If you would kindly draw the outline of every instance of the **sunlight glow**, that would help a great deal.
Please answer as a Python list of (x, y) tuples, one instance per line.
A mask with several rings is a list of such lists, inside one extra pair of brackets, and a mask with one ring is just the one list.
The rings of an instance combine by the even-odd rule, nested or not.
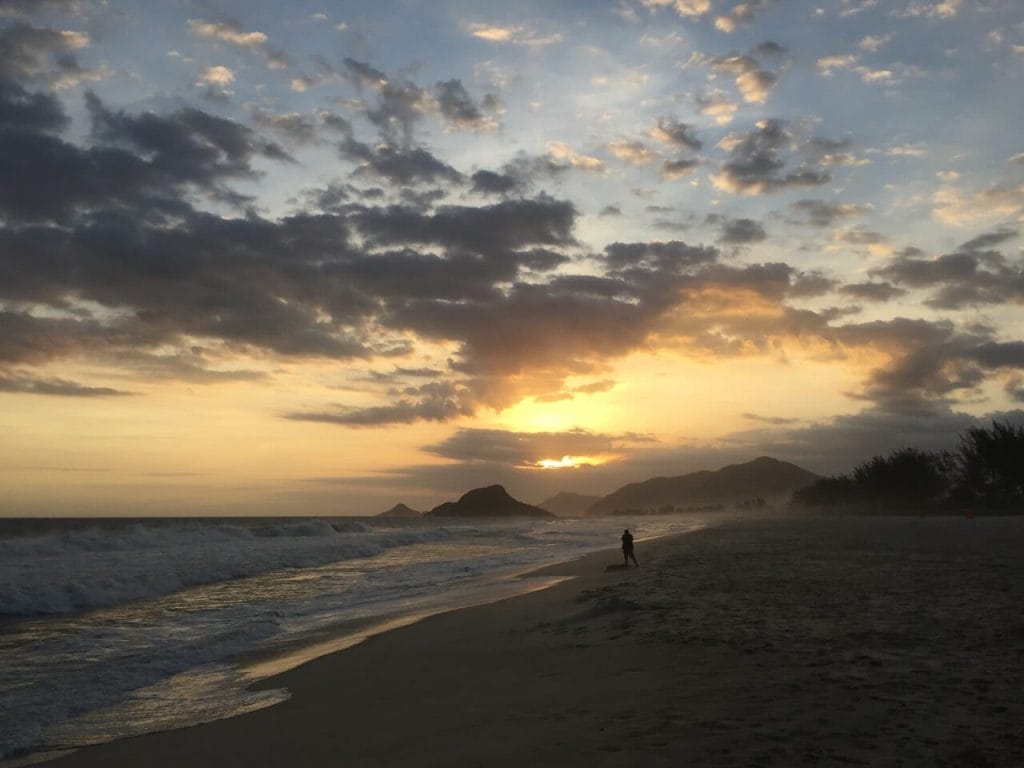
[(582, 466), (594, 466), (604, 462), (599, 459), (591, 457), (565, 455), (560, 459), (543, 459), (536, 462), (534, 466), (544, 469), (576, 468)]

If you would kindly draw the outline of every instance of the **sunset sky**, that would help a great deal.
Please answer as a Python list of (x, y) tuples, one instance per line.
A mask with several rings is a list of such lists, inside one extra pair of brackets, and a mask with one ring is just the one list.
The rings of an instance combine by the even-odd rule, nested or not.
[(424, 509), (479, 485), (501, 482), (517, 497), (534, 503), (559, 490), (602, 495), (627, 482), (771, 455), (822, 473), (844, 472), (866, 457), (905, 445), (942, 449), (979, 418), (1024, 419), (1024, 6), (1017, 0), (643, 0), (539, 2), (133, 2), (0, 0), (0, 514), (354, 514), (379, 512), (399, 501)]

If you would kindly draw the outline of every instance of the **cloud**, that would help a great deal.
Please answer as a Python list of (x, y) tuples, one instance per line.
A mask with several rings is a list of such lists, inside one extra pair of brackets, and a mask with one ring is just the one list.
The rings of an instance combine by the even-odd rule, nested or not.
[(492, 429), (460, 429), (439, 443), (424, 446), (423, 451), (447, 459), (464, 462), (483, 462), (516, 466), (534, 466), (541, 460), (547, 458), (560, 458), (565, 455), (594, 457), (621, 452), (627, 446), (651, 442), (650, 437), (633, 433), (614, 434), (596, 432), (578, 428), (561, 432), (520, 432)]
[(943, 224), (959, 227), (978, 224), (987, 221), (1020, 219), (1024, 213), (1024, 184), (1012, 184), (994, 183), (980, 189), (964, 189), (945, 184), (932, 194), (932, 217)]
[(767, 238), (767, 234), (761, 224), (749, 218), (732, 218), (711, 213), (707, 218), (708, 223), (715, 225), (719, 230), (718, 242), (729, 244), (746, 244), (760, 242)]
[(259, 31), (246, 31), (235, 21), (211, 22), (200, 20), (188, 20), (189, 28), (193, 35), (210, 41), (221, 42), (236, 46), (261, 58), (269, 69), (276, 70), (285, 69), (288, 64), (287, 57), (280, 51), (269, 46), (268, 35)]
[(1013, 263), (994, 247), (1019, 237), (1019, 231), (1015, 229), (1000, 229), (982, 235), (966, 242), (953, 252), (932, 259), (922, 258), (913, 253), (899, 255), (883, 267), (872, 270), (871, 274), (911, 288), (935, 288), (935, 292), (925, 302), (931, 306), (943, 309), (955, 309), (979, 305), (1024, 302), (1024, 274), (1019, 263)]
[(53, 95), (42, 93), (32, 93), (16, 83), (0, 79), (0, 128), (4, 129), (33, 132), (58, 132), (64, 129), (69, 122), (61, 104)]
[(562, 34), (557, 32), (542, 33), (524, 26), (505, 26), (481, 23), (469, 24), (468, 31), (471, 36), (491, 43), (507, 43), (530, 48), (542, 48), (562, 42), (564, 38)]
[(656, 159), (656, 155), (643, 142), (621, 139), (610, 143), (607, 147), (608, 151), (616, 157), (633, 165), (640, 166), (648, 164)]
[(748, 0), (738, 3), (726, 14), (719, 16), (715, 19), (715, 29), (728, 34), (734, 32), (739, 26), (751, 24), (759, 12), (770, 7), (775, 4), (776, 0)]
[(886, 155), (892, 157), (922, 157), (928, 154), (926, 148), (920, 144), (904, 144), (890, 147), (885, 150)]
[(726, 93), (720, 90), (715, 90), (705, 95), (700, 95), (694, 98), (698, 113), (714, 118), (718, 125), (725, 125), (731, 122), (738, 108), (738, 104), (728, 97)]
[(548, 154), (557, 162), (564, 163), (570, 167), (590, 171), (604, 171), (604, 164), (600, 159), (580, 153), (564, 142), (556, 141), (547, 143)]
[(702, 142), (696, 135), (694, 126), (683, 122), (671, 117), (664, 116), (658, 117), (655, 125), (650, 132), (650, 137), (679, 149), (699, 150), (703, 146)]
[(392, 405), (358, 408), (344, 407), (329, 411), (294, 412), (284, 415), (288, 420), (319, 422), (354, 427), (368, 427), (395, 424), (407, 424), (419, 421), (447, 421), (462, 416), (471, 416), (476, 409), (470, 404), (465, 402), (465, 393), (461, 386), (452, 382), (441, 381), (407, 389), (403, 398)]
[(955, 17), (963, 3), (963, 0), (941, 0), (937, 2), (920, 2), (916, 0), (902, 9), (894, 11), (893, 15), (900, 17), (922, 17), (934, 19), (949, 19)]
[(856, 56), (849, 54), (843, 54), (839, 55), (833, 55), (817, 58), (816, 65), (819, 73), (826, 77), (831, 77), (835, 69), (848, 69), (852, 68), (857, 64), (857, 60)]
[(779, 72), (763, 68), (757, 57), (781, 58), (785, 53), (785, 49), (774, 42), (768, 41), (745, 54), (734, 54), (722, 57), (714, 57), (707, 60), (714, 71), (729, 73), (735, 77), (735, 83), (743, 98), (748, 103), (764, 103), (779, 80)]
[(892, 40), (893, 36), (891, 33), (877, 36), (868, 35), (864, 37), (859, 41), (858, 46), (860, 49), (871, 52), (875, 52)]
[(794, 148), (794, 137), (787, 123), (773, 118), (757, 122), (755, 129), (747, 134), (727, 137), (719, 144), (729, 152), (729, 158), (711, 178), (714, 185), (719, 189), (741, 194), (760, 194), (795, 187), (818, 186), (826, 183), (832, 178), (826, 169), (815, 165), (812, 159), (804, 157), (795, 169), (786, 171), (787, 163), (783, 153)]
[(877, 302), (885, 302), (906, 294), (906, 291), (884, 282), (862, 282), (842, 286), (839, 290), (843, 293), (851, 296), (856, 299)]
[(566, 246), (574, 243), (572, 232), (577, 214), (573, 204), (544, 196), (533, 199), (508, 200), (484, 207), (447, 206), (430, 215), (403, 208), (365, 209), (354, 213), (352, 221), (365, 236), (382, 245), (405, 243), (439, 244), (449, 248), (489, 254), (505, 253), (531, 245)]
[(349, 137), (338, 145), (339, 151), (343, 157), (360, 162), (359, 167), (355, 170), (357, 174), (372, 174), (397, 184), (406, 185), (421, 183), (460, 183), (463, 176), (456, 170), (439, 159), (424, 148), (403, 148), (386, 145), (371, 147)]
[(505, 164), (497, 172), (485, 169), (475, 172), (472, 177), (474, 191), (484, 194), (514, 195), (524, 195), (542, 181), (556, 179), (574, 169), (586, 171), (604, 171), (604, 164), (597, 158), (587, 156), (577, 152), (567, 145), (557, 142), (549, 145), (550, 153), (539, 156), (533, 156), (521, 153)]
[(671, 6), (680, 16), (687, 17), (698, 17), (705, 14), (711, 10), (711, 0), (641, 0), (642, 4), (648, 8), (654, 8)]
[(827, 227), (843, 219), (863, 215), (869, 212), (872, 208), (868, 205), (833, 203), (820, 200), (803, 199), (790, 204), (790, 208), (797, 218), (790, 219), (791, 223), (807, 224), (818, 227)]
[(235, 79), (234, 73), (228, 68), (224, 66), (218, 65), (209, 67), (200, 74), (198, 81), (200, 84), (209, 85), (223, 86), (231, 84)]
[(90, 46), (90, 38), (88, 34), (79, 31), (42, 28), (20, 21), (16, 21), (0, 29), (0, 80), (20, 82), (40, 81), (58, 90), (69, 89), (82, 83), (107, 78), (111, 71), (107, 68), (89, 69), (80, 65), (73, 52)]
[(388, 144), (406, 147), (411, 144), (415, 125), (429, 109), (430, 98), (428, 93), (411, 81), (393, 78), (363, 62), (345, 57), (343, 76), (359, 89), (370, 89), (378, 95), (375, 106), (365, 108), (364, 116), (377, 127), (382, 139)]
[(475, 103), (461, 82), (455, 78), (444, 82), (439, 82), (435, 85), (434, 94), (440, 113), (449, 125), (468, 130), (493, 130), (497, 125), (493, 118), (487, 116), (486, 112), (493, 112), (500, 106), (494, 94), (487, 94), (484, 98), (482, 104)]
[(667, 160), (662, 164), (661, 173), (662, 177), (666, 179), (673, 180), (678, 179), (691, 174), (699, 165), (699, 161), (688, 159), (680, 159), (676, 160)]
[(835, 337), (844, 344), (867, 345), (888, 355), (888, 361), (870, 372), (861, 391), (850, 395), (857, 398), (873, 401), (878, 408), (894, 413), (923, 413), (950, 406), (963, 397), (978, 397), (980, 385), (994, 373), (1019, 368), (1024, 364), (1024, 342), (997, 342), (991, 338), (988, 331), (979, 328), (972, 332), (958, 332), (949, 320), (927, 321), (896, 317), (891, 320), (846, 325), (834, 329)]
[[(256, 125), (274, 132), (290, 145), (305, 145), (317, 143), (317, 136), (316, 125), (312, 117), (295, 112), (276, 114), (261, 110), (256, 110), (253, 115)], [(340, 119), (333, 116), (325, 116), (323, 122), (324, 126), (332, 119)]]
[[(0, 186), (0, 212), (14, 220), (68, 222), (73, 216), (96, 210), (114, 214), (129, 210), (149, 220), (171, 214), (179, 216), (192, 208), (183, 196), (188, 191), (234, 205), (246, 200), (225, 186), (229, 180), (258, 178), (250, 162), (259, 156), (282, 161), (290, 159), (277, 144), (261, 141), (248, 127), (189, 107), (167, 115), (145, 113), (138, 115), (110, 111), (95, 95), (87, 94), (86, 104), (92, 123), (93, 146), (84, 149), (44, 132), (7, 131), (0, 143), (0, 173), (8, 183)], [(50, 103), (44, 100), (37, 103), (46, 104), (51, 124), (57, 119)], [(62, 181), (58, 186), (50, 182), (57, 177)]]
[(70, 397), (104, 397), (129, 395), (133, 393), (106, 387), (97, 387), (84, 385), (79, 383), (62, 379), (42, 379), (27, 375), (0, 371), (0, 392)]
[(778, 426), (798, 423), (800, 420), (796, 418), (782, 417), (772, 417), (764, 416), (752, 413), (744, 413), (740, 415), (746, 419), (765, 423)]

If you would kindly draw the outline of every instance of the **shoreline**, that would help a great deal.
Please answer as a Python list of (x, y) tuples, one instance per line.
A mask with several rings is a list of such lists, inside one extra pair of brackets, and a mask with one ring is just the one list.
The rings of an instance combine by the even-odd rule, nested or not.
[(1024, 627), (1018, 609), (1024, 598), (1024, 519), (890, 518), (823, 520), (747, 519), (651, 541), (638, 550), (640, 568), (604, 570), (620, 560), (613, 549), (539, 569), (541, 574), (578, 576), (551, 588), (489, 604), (438, 614), (267, 679), (267, 685), (287, 685), (293, 697), (275, 707), (215, 722), (87, 747), (51, 762), (66, 768), (101, 766), (335, 765), (359, 762), (375, 766), (556, 764), (568, 766), (677, 765), (681, 762), (720, 766), (819, 764), (1008, 766), (1023, 764)]
[[(602, 549), (543, 564), (522, 566), (480, 578), (482, 588), (455, 596), (446, 604), (424, 608), (416, 608), (359, 619), (346, 620), (280, 646), (244, 652), (223, 662), (237, 670), (245, 691), (258, 693), (281, 692), (281, 698), (259, 707), (255, 711), (277, 707), (292, 695), (276, 680), (301, 666), (324, 656), (352, 648), (378, 635), (415, 624), (435, 616), (479, 607), (520, 597), (574, 579), (572, 563), (583, 558), (601, 555), (607, 551)], [(155, 733), (169, 733), (246, 715), (255, 710), (247, 703), (240, 710), (227, 712), (221, 717), (207, 717), (143, 732), (131, 733), (91, 744), (17, 754), (0, 761), (0, 768), (14, 768), (46, 762), (105, 744), (149, 736)], [(691, 530), (650, 536), (647, 541), (690, 533), (702, 525)]]

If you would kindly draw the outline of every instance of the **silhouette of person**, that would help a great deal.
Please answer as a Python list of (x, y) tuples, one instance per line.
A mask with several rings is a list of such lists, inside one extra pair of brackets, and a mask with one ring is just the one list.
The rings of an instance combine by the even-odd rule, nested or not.
[(633, 538), (628, 529), (625, 529), (621, 538), (624, 561), (624, 566), (628, 567), (629, 560), (632, 559), (634, 565), (638, 567), (638, 563), (634, 551)]

